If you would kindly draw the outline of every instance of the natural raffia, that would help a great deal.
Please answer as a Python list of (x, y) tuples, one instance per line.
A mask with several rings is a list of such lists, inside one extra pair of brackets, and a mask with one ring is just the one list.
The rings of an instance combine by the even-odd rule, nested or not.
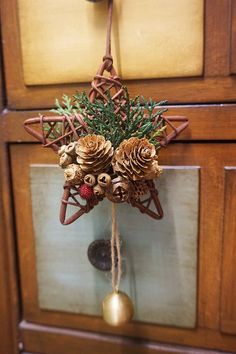
[(119, 290), (119, 286), (121, 278), (122, 272), (122, 266), (121, 251), (120, 238), (117, 224), (116, 211), (116, 204), (112, 202), (112, 224), (111, 245), (111, 261), (112, 287), (113, 291), (118, 292)]

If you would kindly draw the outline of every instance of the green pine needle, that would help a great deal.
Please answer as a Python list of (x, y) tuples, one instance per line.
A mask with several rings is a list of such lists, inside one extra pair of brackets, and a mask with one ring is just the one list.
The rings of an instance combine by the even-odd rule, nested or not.
[[(163, 113), (167, 111), (167, 108), (162, 108), (168, 101), (164, 101), (156, 102), (151, 99), (147, 100), (142, 96), (130, 99), (127, 88), (124, 88), (125, 93), (124, 98), (124, 102), (120, 107), (119, 113), (115, 113), (117, 108), (108, 91), (107, 95), (108, 99), (106, 104), (102, 101), (98, 99), (91, 103), (86, 93), (76, 93), (73, 98), (69, 98), (67, 95), (63, 95), (61, 104), (57, 98), (55, 104), (55, 109), (51, 110), (54, 113), (61, 115), (70, 115), (81, 114), (87, 125), (88, 133), (91, 134), (103, 135), (106, 140), (110, 140), (115, 148), (119, 146), (122, 141), (131, 137), (146, 138), (158, 148), (160, 147), (158, 139), (166, 128), (162, 116)], [(121, 118), (124, 116), (128, 117), (124, 120)]]

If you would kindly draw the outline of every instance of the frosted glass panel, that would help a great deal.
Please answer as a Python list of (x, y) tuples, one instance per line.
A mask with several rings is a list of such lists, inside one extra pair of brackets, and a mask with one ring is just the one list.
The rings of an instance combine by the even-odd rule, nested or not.
[[(122, 241), (124, 275), (120, 287), (131, 296), (135, 305), (135, 319), (139, 321), (185, 327), (193, 327), (195, 323), (196, 301), (196, 273), (198, 213), (199, 173), (198, 168), (173, 167), (166, 169), (157, 183), (165, 215), (163, 220), (159, 221), (154, 220), (126, 204), (118, 205), (119, 225)], [(55, 310), (84, 314), (101, 315), (101, 303), (104, 296), (110, 289), (110, 274), (94, 269), (87, 259), (87, 248), (94, 239), (109, 238), (110, 234), (110, 205), (109, 201), (103, 201), (88, 214), (82, 217), (70, 226), (62, 226), (58, 219), (60, 200), (62, 192), (63, 178), (62, 170), (55, 165), (31, 165), (31, 190), (37, 261), (37, 268), (39, 304), (42, 309)]]
[[(119, 74), (125, 79), (133, 79), (188, 76), (202, 76), (203, 63), (204, 0), (124, 0), (115, 0), (114, 5), (114, 16), (112, 49), (115, 65)], [(31, 85), (82, 82), (91, 81), (97, 70), (105, 51), (105, 40), (107, 5), (107, 0), (95, 4), (84, 0), (18, 0), (20, 32), (24, 77), (25, 85)]]

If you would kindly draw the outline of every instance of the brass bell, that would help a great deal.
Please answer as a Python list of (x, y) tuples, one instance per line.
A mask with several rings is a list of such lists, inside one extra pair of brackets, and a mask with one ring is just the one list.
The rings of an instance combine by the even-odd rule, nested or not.
[(117, 290), (112, 292), (107, 295), (103, 301), (103, 318), (106, 323), (112, 326), (119, 326), (124, 324), (130, 322), (133, 316), (134, 312), (133, 305), (131, 300), (128, 295), (123, 292)]

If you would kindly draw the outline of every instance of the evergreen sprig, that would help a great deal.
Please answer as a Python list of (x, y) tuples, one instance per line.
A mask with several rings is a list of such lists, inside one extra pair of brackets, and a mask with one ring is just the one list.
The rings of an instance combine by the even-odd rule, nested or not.
[(55, 103), (57, 107), (51, 111), (61, 115), (68, 115), (81, 114), (88, 127), (88, 133), (92, 134), (103, 135), (106, 140), (110, 140), (115, 148), (125, 139), (132, 137), (144, 138), (145, 137), (158, 148), (159, 144), (157, 137), (161, 135), (163, 131), (166, 127), (163, 121), (162, 114), (168, 109), (161, 107), (167, 103), (167, 101), (156, 102), (151, 99), (147, 100), (142, 96), (138, 96), (132, 99), (129, 96), (127, 88), (124, 88), (125, 94), (121, 104), (117, 113), (117, 106), (108, 92), (107, 97), (108, 99), (106, 103), (96, 98), (94, 102), (90, 102), (89, 97), (84, 93), (76, 93), (72, 99), (65, 95), (62, 98), (62, 103), (57, 99)]

